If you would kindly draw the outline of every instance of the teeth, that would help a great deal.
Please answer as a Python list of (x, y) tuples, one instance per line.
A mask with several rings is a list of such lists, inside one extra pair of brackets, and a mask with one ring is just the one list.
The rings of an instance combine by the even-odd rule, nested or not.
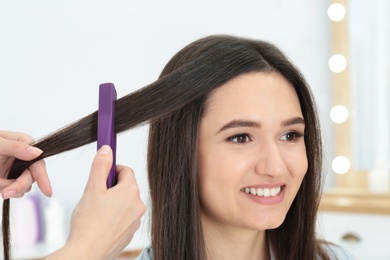
[(280, 191), (280, 187), (276, 187), (278, 188), (272, 188), (270, 194), (272, 196), (276, 196)]
[(259, 196), (268, 197), (272, 197), (276, 196), (280, 193), (281, 189), (280, 185), (279, 187), (273, 188), (245, 188), (241, 190), (245, 192), (245, 193), (254, 195)]

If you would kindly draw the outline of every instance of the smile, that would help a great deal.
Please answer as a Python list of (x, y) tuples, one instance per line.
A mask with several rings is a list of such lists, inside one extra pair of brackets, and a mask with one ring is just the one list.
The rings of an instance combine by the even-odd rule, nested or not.
[(282, 188), (280, 185), (279, 187), (271, 188), (244, 188), (240, 190), (248, 194), (250, 194), (255, 196), (264, 197), (274, 197), (278, 195), (281, 192)]

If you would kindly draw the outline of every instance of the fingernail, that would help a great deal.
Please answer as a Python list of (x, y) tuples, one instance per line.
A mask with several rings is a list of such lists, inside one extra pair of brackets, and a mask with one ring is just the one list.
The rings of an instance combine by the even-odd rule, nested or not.
[(110, 147), (106, 145), (105, 145), (101, 147), (98, 153), (101, 154), (106, 155), (110, 153)]
[(41, 155), (43, 151), (40, 149), (36, 147), (30, 146), (27, 148), (27, 152), (35, 156), (37, 156)]
[(12, 198), (16, 193), (16, 191), (15, 190), (12, 190), (8, 191), (3, 194), (3, 198), (4, 200), (7, 199)]

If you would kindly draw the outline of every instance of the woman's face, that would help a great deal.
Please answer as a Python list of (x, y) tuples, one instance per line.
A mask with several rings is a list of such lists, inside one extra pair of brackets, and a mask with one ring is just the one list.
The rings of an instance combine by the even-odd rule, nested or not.
[(205, 112), (200, 124), (199, 141), (199, 187), (202, 219), (203, 225), (210, 225), (214, 227), (248, 229), (253, 230), (263, 230), (276, 228), (281, 225), (295, 197), (307, 170), (308, 165), (305, 144), (303, 136), (305, 125), (298, 98), (291, 84), (277, 72), (252, 72), (235, 78), (213, 91), (206, 104)]

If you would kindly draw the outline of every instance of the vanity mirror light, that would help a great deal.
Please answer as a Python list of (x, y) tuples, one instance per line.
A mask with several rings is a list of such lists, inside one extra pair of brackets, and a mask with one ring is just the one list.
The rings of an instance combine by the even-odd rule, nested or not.
[(326, 190), (321, 203), (321, 208), (325, 210), (330, 209), (355, 212), (382, 213), (390, 214), (390, 15), (390, 2), (385, 0), (366, 1), (362, 0), (331, 0), (328, 10), (328, 15), (331, 25), (332, 45), (329, 65), (333, 78), (333, 106), (329, 114), (334, 126), (334, 156), (331, 162), (332, 174), (335, 174), (336, 185), (334, 189)]

